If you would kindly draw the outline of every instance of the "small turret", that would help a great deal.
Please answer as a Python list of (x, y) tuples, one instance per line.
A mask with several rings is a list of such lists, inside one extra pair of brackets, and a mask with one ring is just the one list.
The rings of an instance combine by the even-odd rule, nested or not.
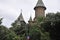
[(32, 21), (32, 17), (30, 15), (30, 18), (28, 22), (31, 23)]

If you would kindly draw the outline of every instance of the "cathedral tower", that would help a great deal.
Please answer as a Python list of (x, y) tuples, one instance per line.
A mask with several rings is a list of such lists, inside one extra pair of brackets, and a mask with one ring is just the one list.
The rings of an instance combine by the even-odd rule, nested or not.
[(37, 17), (41, 17), (39, 16), (44, 17), (45, 16), (45, 12), (46, 8), (44, 5), (43, 1), (42, 0), (38, 0), (38, 1), (35, 7), (34, 6), (35, 14), (35, 20)]

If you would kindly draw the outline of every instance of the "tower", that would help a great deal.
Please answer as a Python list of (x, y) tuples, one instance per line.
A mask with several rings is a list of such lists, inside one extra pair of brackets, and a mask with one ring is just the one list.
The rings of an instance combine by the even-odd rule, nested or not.
[(45, 16), (45, 12), (46, 8), (42, 0), (38, 0), (38, 1), (35, 7), (34, 6), (35, 14), (35, 19), (41, 16), (42, 17), (43, 17)]

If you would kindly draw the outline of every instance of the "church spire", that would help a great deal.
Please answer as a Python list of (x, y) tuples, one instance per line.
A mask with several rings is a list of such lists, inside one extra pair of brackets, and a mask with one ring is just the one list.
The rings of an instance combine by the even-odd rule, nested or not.
[(24, 21), (24, 19), (22, 14), (22, 10), (21, 8), (21, 12), (18, 18), (19, 21)]
[(46, 8), (42, 0), (38, 0), (38, 1), (35, 7), (34, 6), (34, 10), (38, 7), (43, 7), (45, 10)]

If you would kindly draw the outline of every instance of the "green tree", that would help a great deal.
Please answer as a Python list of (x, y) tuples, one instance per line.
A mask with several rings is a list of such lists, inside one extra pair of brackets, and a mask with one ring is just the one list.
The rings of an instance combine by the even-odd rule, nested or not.
[[(16, 33), (12, 31), (5, 27), (6, 26), (0, 25), (0, 35), (0, 40), (20, 40), (20, 38), (15, 34)], [(0, 20), (0, 24), (2, 23), (2, 17)]]
[(38, 17), (36, 22), (34, 23), (32, 24), (34, 25), (30, 25), (30, 23), (27, 30), (30, 30), (26, 33), (30, 33), (28, 35), (30, 36), (30, 40), (50, 40), (49, 33), (50, 32), (47, 32), (43, 29), (45, 28), (41, 26), (41, 22), (42, 24), (45, 18), (41, 17)]
[(15, 32), (17, 36), (18, 35), (20, 39), (21, 40), (25, 40), (26, 39), (25, 36), (25, 22), (21, 22), (21, 25), (17, 25), (17, 21), (16, 20), (13, 24), (12, 22), (12, 27), (9, 29)]
[(60, 34), (59, 36), (60, 32), (59, 33), (60, 28), (59, 30), (60, 24), (59, 26), (60, 22), (60, 12), (55, 13), (57, 14), (51, 13), (47, 14), (46, 17), (45, 21), (43, 21), (43, 23), (41, 25), (47, 33), (48, 32), (49, 32), (51, 40), (60, 40)]
[(18, 37), (15, 33), (4, 26), (0, 26), (0, 40), (20, 40), (19, 35)]

